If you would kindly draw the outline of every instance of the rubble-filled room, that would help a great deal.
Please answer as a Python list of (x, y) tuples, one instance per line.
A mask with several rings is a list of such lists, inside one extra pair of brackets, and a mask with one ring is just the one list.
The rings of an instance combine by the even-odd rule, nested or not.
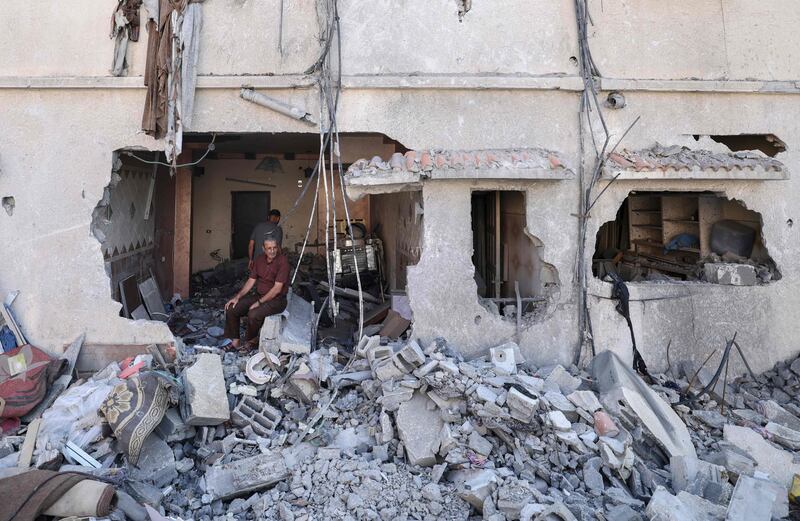
[(615, 220), (603, 224), (597, 233), (593, 266), (594, 275), (602, 279), (612, 272), (626, 281), (693, 281), (728, 285), (749, 286), (768, 283), (781, 278), (781, 274), (768, 252), (762, 232), (762, 219), (760, 214), (747, 208), (740, 202), (712, 192), (658, 192), (636, 191), (629, 194), (620, 207)]
[(483, 306), (512, 321), (516, 321), (518, 315), (527, 322), (533, 322), (546, 307), (546, 295), (551, 287), (556, 286), (549, 278), (549, 271), (540, 258), (538, 245), (526, 232), (525, 192), (519, 191), (481, 191), (472, 191), (471, 205), (473, 244), (472, 258), (479, 300)]
[[(280, 248), (290, 262), (294, 300), (309, 302), (318, 314), (327, 306), (317, 325), (320, 337), (352, 346), (362, 312), (367, 331), (378, 331), (389, 318), (394, 327), (408, 327), (411, 318), (406, 293), (406, 268), (419, 260), (422, 216), (420, 191), (365, 196), (357, 200), (343, 200), (338, 168), (345, 170), (358, 154), (369, 157), (406, 151), (403, 146), (384, 136), (365, 134), (340, 136), (350, 155), (339, 162), (325, 149), (325, 163), (320, 165), (319, 134), (189, 134), (184, 137), (188, 160), (174, 175), (158, 154), (125, 149), (116, 154), (112, 180), (94, 213), (93, 231), (101, 244), (114, 298), (122, 304), (121, 315), (129, 318), (167, 321), (173, 332), (188, 344), (215, 345), (224, 341), (224, 304), (248, 277), (251, 262), (261, 251), (253, 237), (259, 223), (273, 223), (280, 231)], [(337, 296), (328, 298), (333, 284)], [(359, 286), (364, 301), (359, 307)]]

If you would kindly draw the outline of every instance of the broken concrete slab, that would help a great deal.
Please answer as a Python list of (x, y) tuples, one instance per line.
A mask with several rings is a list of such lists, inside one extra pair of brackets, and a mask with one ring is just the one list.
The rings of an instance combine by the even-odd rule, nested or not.
[(476, 431), (472, 431), (469, 436), (468, 441), (468, 447), (475, 452), (482, 455), (487, 456), (491, 453), (492, 447), (492, 443), (487, 439), (482, 436)]
[(509, 407), (512, 417), (520, 421), (526, 422), (530, 422), (539, 407), (539, 399), (523, 393), (516, 388), (511, 388), (506, 395), (506, 405)]
[(794, 462), (794, 458), (792, 454), (784, 450), (777, 448), (770, 444), (752, 429), (728, 424), (723, 429), (724, 439), (742, 450), (757, 463), (756, 470), (767, 473), (771, 479), (787, 488), (791, 486), (792, 480), (795, 474), (800, 474), (800, 464)]
[(581, 384), (581, 380), (573, 376), (561, 365), (555, 365), (545, 380), (545, 383), (557, 386), (559, 390), (562, 394), (567, 395), (577, 390)]
[(765, 400), (758, 402), (757, 406), (758, 412), (770, 421), (781, 425), (792, 430), (800, 432), (800, 419), (773, 400)]
[(161, 438), (168, 442), (175, 442), (194, 437), (196, 433), (196, 428), (186, 424), (180, 415), (179, 411), (174, 408), (169, 408), (166, 412), (162, 420), (156, 428), (155, 431)]
[(314, 323), (314, 305), (295, 294), (291, 293), (287, 299), (287, 306), (281, 315), (284, 319), (284, 324), (280, 332), (280, 351), (285, 353), (306, 354), (310, 352), (311, 346), (311, 335)]
[(756, 462), (743, 451), (737, 447), (725, 442), (720, 442), (718, 451), (707, 455), (706, 459), (711, 462), (724, 467), (734, 479), (741, 475), (745, 475), (752, 476), (755, 468)]
[(484, 502), (493, 492), (497, 485), (497, 476), (494, 471), (487, 469), (466, 471), (466, 478), (460, 483), (458, 488), (460, 497), (480, 512), (482, 512)]
[(603, 408), (593, 391), (574, 391), (566, 396), (568, 400), (574, 404), (577, 407), (592, 413)]
[(561, 431), (569, 431), (571, 428), (571, 424), (570, 422), (561, 411), (549, 411), (546, 416), (547, 420), (547, 424), (551, 426), (555, 429)]
[(281, 453), (259, 455), (218, 466), (212, 466), (206, 471), (205, 478), (206, 491), (215, 499), (228, 499), (266, 488), (286, 479), (289, 475), (289, 469)]
[(430, 466), (436, 464), (436, 453), (438, 449), (440, 432), (444, 424), (433, 402), (424, 394), (416, 391), (411, 399), (401, 404), (396, 414), (396, 425), (400, 438), (404, 444), (407, 460), (411, 465)]
[[(713, 519), (720, 520), (724, 519), (724, 508), (722, 513), (722, 517), (717, 517), (717, 514), (713, 514), (716, 510), (717, 506), (698, 497), (699, 502), (690, 499), (690, 502), (685, 502), (681, 498), (671, 495), (664, 487), (659, 486), (653, 494), (646, 508), (645, 512), (649, 519), (661, 521), (708, 521)], [(707, 508), (698, 508), (708, 502)], [(711, 517), (708, 513), (712, 513)]]
[(185, 392), (185, 399), (182, 405), (182, 415), (188, 425), (199, 426), (218, 425), (230, 419), (230, 413), (221, 359), (219, 355), (207, 353), (197, 354), (196, 362), (182, 373), (182, 380)]
[(794, 430), (774, 422), (769, 422), (765, 427), (766, 431), (772, 435), (772, 439), (777, 443), (792, 450), (796, 450), (800, 449), (800, 432)]
[(673, 456), (670, 460), (670, 468), (674, 492), (684, 491), (718, 503), (726, 503), (730, 495), (729, 477), (726, 469), (718, 465), (704, 461), (692, 456)]
[(775, 489), (767, 485), (767, 481), (754, 479), (747, 476), (741, 476), (737, 482), (728, 508), (726, 521), (748, 521), (771, 520), (773, 507), (776, 499)]
[(164, 487), (174, 480), (178, 476), (175, 459), (173, 451), (166, 441), (155, 435), (150, 434), (144, 441), (137, 464), (129, 466), (130, 478), (137, 481), (151, 482), (157, 487)]
[(638, 422), (650, 433), (656, 442), (665, 449), (670, 456), (685, 455), (696, 457), (696, 453), (687, 428), (672, 408), (641, 380), (617, 355), (610, 351), (605, 351), (598, 354), (592, 361), (592, 373), (598, 390), (601, 394), (601, 400), (608, 410), (628, 417), (629, 421)]

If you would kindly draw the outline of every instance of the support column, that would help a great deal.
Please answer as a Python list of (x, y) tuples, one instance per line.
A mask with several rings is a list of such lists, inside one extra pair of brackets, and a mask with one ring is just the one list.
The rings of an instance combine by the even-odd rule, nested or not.
[(190, 286), (191, 234), (192, 170), (187, 168), (178, 168), (175, 175), (175, 204), (173, 266), (173, 293), (179, 293), (183, 299), (188, 298)]

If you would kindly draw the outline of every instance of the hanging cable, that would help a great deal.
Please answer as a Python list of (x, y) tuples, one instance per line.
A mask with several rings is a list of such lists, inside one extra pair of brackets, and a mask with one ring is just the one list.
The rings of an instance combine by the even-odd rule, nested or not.
[(182, 168), (194, 166), (200, 163), (206, 158), (208, 154), (215, 150), (215, 146), (214, 142), (216, 138), (216, 133), (212, 134), (212, 139), (203, 155), (196, 161), (190, 163), (178, 164), (167, 163), (155, 160), (148, 160), (140, 157), (129, 151), (123, 151), (122, 153), (144, 163), (150, 164), (167, 166), (172, 169), (177, 168)]

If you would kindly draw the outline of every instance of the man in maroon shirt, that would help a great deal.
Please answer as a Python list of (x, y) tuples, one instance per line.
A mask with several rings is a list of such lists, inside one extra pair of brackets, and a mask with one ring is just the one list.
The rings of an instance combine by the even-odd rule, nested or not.
[[(248, 279), (239, 292), (225, 304), (226, 318), (225, 337), (232, 339), (232, 348), (238, 348), (240, 344), (240, 318), (247, 315), (247, 328), (245, 339), (248, 348), (257, 347), (259, 332), (265, 317), (283, 312), (287, 305), (286, 295), (289, 287), (289, 265), (288, 260), (284, 254), (280, 253), (280, 248), (277, 241), (268, 237), (263, 243), (264, 254), (258, 256), (255, 260)], [(249, 294), (254, 285), (256, 290), (256, 294)]]

